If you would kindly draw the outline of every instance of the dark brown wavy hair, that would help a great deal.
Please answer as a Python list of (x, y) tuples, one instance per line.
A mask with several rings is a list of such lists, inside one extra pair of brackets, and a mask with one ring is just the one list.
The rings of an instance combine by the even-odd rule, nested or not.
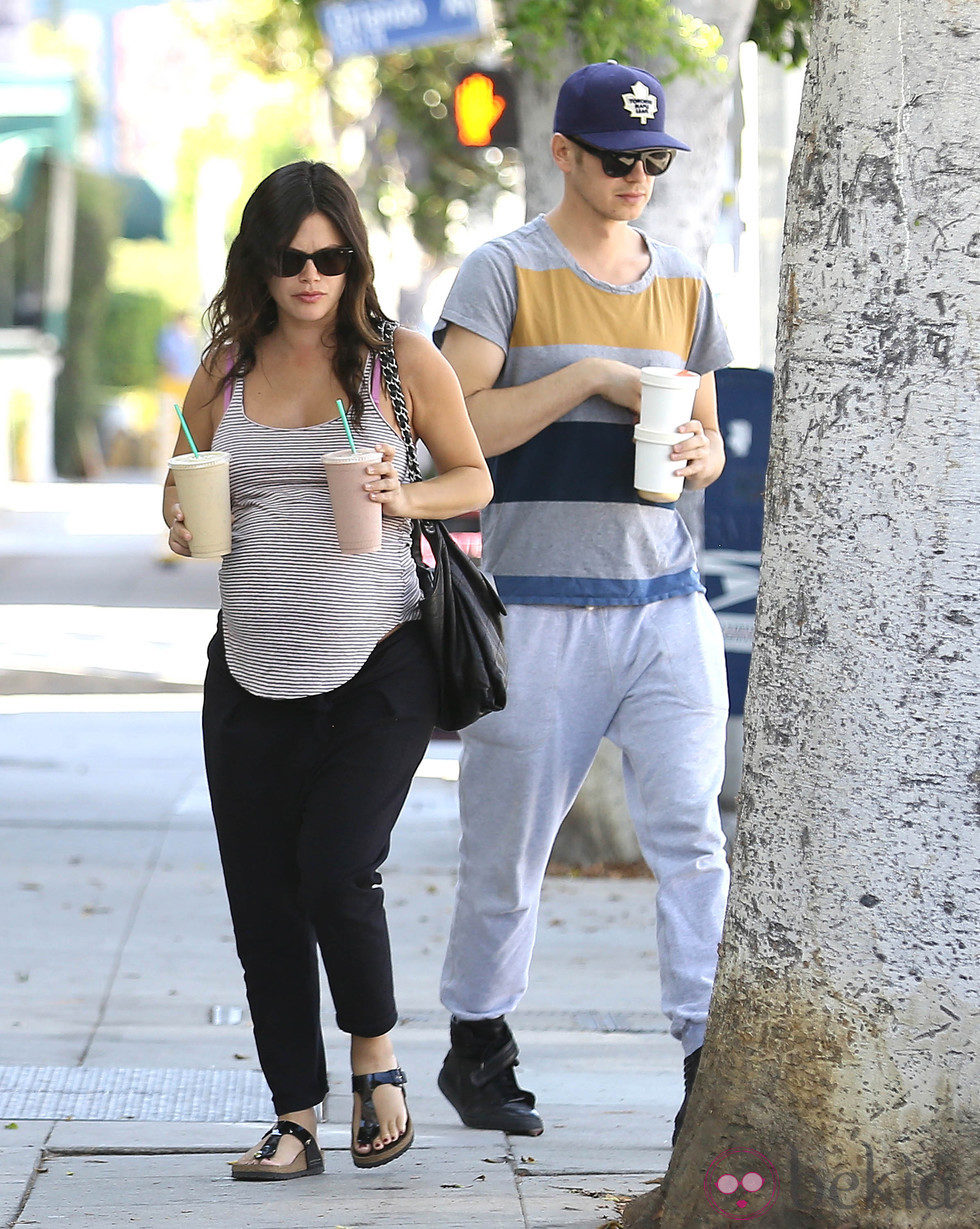
[[(240, 229), (228, 252), (224, 284), (205, 313), (212, 339), (202, 355), (205, 367), (221, 374), (219, 394), (237, 377), (243, 377), (255, 367), (257, 342), (275, 329), (279, 311), (268, 290), (268, 279), (278, 273), (278, 253), (289, 245), (302, 222), (313, 213), (322, 213), (341, 231), (344, 245), (355, 249), (336, 314), (334, 370), (347, 396), (353, 422), (358, 423), (363, 409), (360, 392), (365, 349), (377, 351), (383, 346), (379, 328), (384, 319), (374, 287), (374, 267), (368, 249), (367, 232), (356, 197), (347, 182), (325, 162), (300, 161), (276, 169), (258, 185), (244, 207)], [(229, 371), (224, 370), (228, 354), (235, 355)]]

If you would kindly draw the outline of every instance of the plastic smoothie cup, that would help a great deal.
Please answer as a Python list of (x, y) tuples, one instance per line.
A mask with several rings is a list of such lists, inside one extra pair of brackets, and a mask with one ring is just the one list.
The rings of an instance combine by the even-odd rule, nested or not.
[(230, 454), (226, 451), (216, 450), (184, 454), (170, 458), (168, 465), (174, 477), (178, 499), (186, 527), (192, 535), (189, 546), (192, 558), (212, 559), (223, 556), (231, 551)]
[(321, 459), (325, 469), (340, 549), (344, 554), (361, 554), (376, 552), (381, 546), (382, 518), (381, 505), (371, 500), (363, 485), (366, 479), (365, 466), (383, 460), (380, 451), (361, 449), (355, 454), (347, 449), (323, 454)]

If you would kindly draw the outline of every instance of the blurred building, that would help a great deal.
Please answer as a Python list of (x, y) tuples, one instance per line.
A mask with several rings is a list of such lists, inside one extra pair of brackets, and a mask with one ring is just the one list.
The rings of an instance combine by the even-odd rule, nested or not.
[[(53, 421), (55, 384), (61, 366), (72, 280), (75, 225), (75, 166), (84, 163), (104, 174), (121, 206), (121, 234), (127, 239), (163, 238), (163, 206), (159, 186), (172, 188), (175, 147), (183, 127), (173, 121), (198, 100), (189, 85), (200, 77), (201, 44), (180, 37), (181, 22), (169, 5), (135, 7), (124, 0), (33, 0), (0, 0), (0, 480), (44, 480), (54, 477)], [(46, 19), (56, 26), (72, 25), (73, 44), (84, 47), (91, 80), (97, 83), (95, 133), (81, 133), (75, 66), (32, 56), (28, 34), (31, 19)], [(154, 76), (164, 76), (175, 105), (161, 106), (162, 89), (147, 89), (152, 64)]]
[[(76, 89), (71, 75), (58, 65), (45, 66), (0, 59), (0, 479), (42, 480), (53, 476), (53, 399), (70, 291), (74, 228), (74, 178), (72, 169), (77, 128)], [(20, 31), (8, 23), (0, 47), (0, 54), (21, 54)], [(36, 200), (42, 204), (32, 212), (30, 203)]]

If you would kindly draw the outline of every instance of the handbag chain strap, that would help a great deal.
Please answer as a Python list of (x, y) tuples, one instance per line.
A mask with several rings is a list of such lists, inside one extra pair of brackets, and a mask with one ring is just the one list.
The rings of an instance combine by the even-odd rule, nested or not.
[(422, 481), (422, 475), (418, 462), (417, 453), (394, 353), (393, 340), (394, 333), (397, 326), (395, 322), (387, 319), (382, 322), (380, 330), (385, 346), (376, 353), (376, 360), (380, 363), (383, 378), (406, 449), (406, 462), (409, 479), (413, 482)]

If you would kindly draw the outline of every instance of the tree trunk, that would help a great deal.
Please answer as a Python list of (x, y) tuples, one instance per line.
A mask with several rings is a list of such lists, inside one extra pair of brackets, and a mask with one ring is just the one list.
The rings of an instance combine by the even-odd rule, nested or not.
[(551, 209), (560, 199), (562, 192), (562, 177), (552, 159), (550, 148), (557, 95), (563, 81), (584, 62), (572, 45), (557, 50), (551, 58), (551, 70), (546, 78), (540, 78), (527, 68), (515, 75), (518, 114), (520, 118), (520, 141), (524, 175), (525, 215), (529, 220)]
[[(756, 0), (689, 0), (678, 7), (720, 28), (729, 69), (705, 79), (677, 78), (667, 86), (666, 130), (691, 146), (692, 153), (679, 153), (667, 174), (656, 182), (651, 202), (640, 223), (657, 239), (678, 247), (703, 264), (718, 216), (727, 147), (727, 134), (734, 94), (738, 53), (756, 7)], [(580, 865), (639, 859), (640, 853), (626, 805), (621, 776), (621, 756), (617, 749), (604, 740), (588, 777), (559, 834), (553, 855), (558, 862)], [(522, 118), (536, 108), (530, 129), (522, 122), (528, 218), (547, 210), (560, 198), (561, 178), (548, 153), (557, 86), (581, 62), (569, 53), (547, 85), (524, 83), (519, 100)], [(698, 548), (703, 545), (703, 492), (684, 492), (677, 506)], [(644, 66), (649, 62), (639, 52), (634, 62)]]
[(979, 883), (976, 864), (978, 644), (974, 622), (978, 428), (970, 364), (976, 352), (976, 282), (979, 138), (973, 115), (980, 14), (967, 0), (925, 5), (909, 0), (823, 0), (817, 8), (789, 195), (761, 580), (746, 718), (746, 753), (733, 884), (706, 1045), (687, 1120), (668, 1172), (662, 1220), (648, 1210), (626, 1223), (680, 1229), (757, 1219), (769, 1229), (961, 1229), (980, 1224), (980, 1110), (977, 1097)]

